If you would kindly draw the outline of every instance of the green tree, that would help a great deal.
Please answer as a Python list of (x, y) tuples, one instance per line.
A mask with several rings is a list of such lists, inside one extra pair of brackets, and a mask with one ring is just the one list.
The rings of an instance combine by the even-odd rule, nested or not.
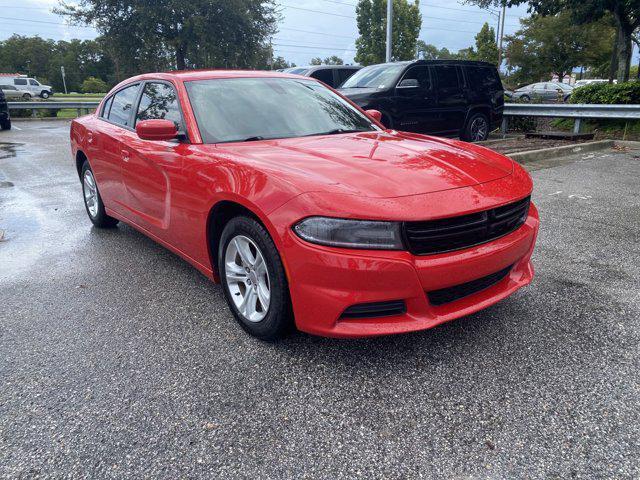
[(315, 57), (311, 59), (310, 64), (311, 65), (321, 65), (322, 63), (322, 59), (319, 57)]
[(454, 58), (454, 54), (453, 54), (446, 48), (439, 49), (435, 46), (431, 44), (428, 44), (422, 40), (418, 40), (417, 43), (416, 54), (416, 58), (421, 59), (427, 60), (446, 59), (450, 59)]
[(331, 55), (333, 56), (327, 57), (322, 62), (326, 65), (343, 65), (344, 63), (343, 59), (335, 55)]
[(482, 7), (507, 5), (512, 6), (527, 2), (531, 10), (537, 14), (546, 16), (569, 12), (574, 22), (579, 25), (590, 23), (611, 15), (614, 20), (616, 28), (616, 38), (613, 42), (615, 53), (612, 59), (612, 66), (616, 66), (618, 82), (624, 82), (629, 79), (633, 34), (636, 29), (640, 27), (640, 0), (468, 0), (468, 2)]
[[(357, 24), (360, 35), (356, 41), (357, 52), (355, 58), (356, 62), (367, 65), (385, 62), (386, 44), (386, 0), (359, 0), (356, 7)], [(392, 60), (397, 61), (414, 59), (416, 52), (416, 44), (422, 23), (422, 19), (419, 8), (419, 0), (411, 4), (406, 0), (393, 0), (392, 49)]]
[(604, 21), (581, 25), (576, 25), (568, 12), (551, 16), (541, 16), (537, 15), (521, 20), (521, 27), (514, 35), (506, 37), (506, 56), (508, 64), (515, 72), (511, 80), (517, 83), (529, 83), (545, 79), (554, 74), (561, 78), (570, 73), (578, 66), (596, 66), (610, 57), (613, 29)]
[(497, 65), (498, 59), (498, 48), (496, 44), (496, 34), (494, 28), (490, 27), (488, 23), (485, 22), (479, 33), (475, 36), (476, 46), (475, 59), (486, 62), (492, 63)]
[(277, 56), (272, 60), (271, 67), (272, 70), (277, 70), (289, 68), (297, 66), (294, 64), (296, 63), (290, 63), (285, 60), (282, 56)]
[(115, 74), (120, 78), (135, 72), (173, 68), (177, 69), (215, 67), (240, 68), (265, 68), (271, 59), (271, 51), (267, 41), (276, 31), (278, 16), (274, 0), (194, 0), (187, 2), (180, 0), (149, 1), (133, 0), (81, 0), (73, 4), (62, 2), (57, 12), (67, 16), (74, 22), (93, 26), (105, 37), (105, 47), (114, 61)]
[(84, 93), (106, 93), (109, 89), (108, 85), (101, 79), (94, 77), (88, 77), (82, 82), (81, 91)]

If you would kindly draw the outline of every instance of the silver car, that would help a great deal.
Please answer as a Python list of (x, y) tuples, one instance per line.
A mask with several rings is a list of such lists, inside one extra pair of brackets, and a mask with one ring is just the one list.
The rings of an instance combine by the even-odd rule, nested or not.
[(27, 101), (31, 100), (32, 94), (28, 91), (19, 89), (14, 86), (10, 85), (0, 85), (0, 89), (4, 92), (5, 97), (7, 101), (16, 101), (22, 100)]
[(569, 99), (574, 88), (570, 85), (557, 82), (540, 82), (522, 87), (516, 90), (513, 94), (513, 98), (522, 100), (523, 101), (530, 101), (534, 99), (538, 100), (553, 101), (561, 101), (565, 102)]

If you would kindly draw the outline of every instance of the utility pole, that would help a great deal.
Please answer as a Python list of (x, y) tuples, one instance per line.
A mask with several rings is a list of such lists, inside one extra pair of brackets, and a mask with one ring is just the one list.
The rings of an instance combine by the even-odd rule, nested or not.
[(64, 66), (61, 66), (60, 68), (63, 82), (65, 94), (68, 94), (67, 89), (65, 75), (65, 71)]
[(500, 22), (501, 22), (500, 31), (500, 35), (498, 49), (498, 71), (500, 72), (502, 61), (502, 51), (504, 32), (504, 27), (506, 12), (506, 2), (503, 4), (501, 17)]
[(387, 0), (387, 21), (386, 44), (386, 62), (391, 62), (392, 58), (392, 28), (393, 6), (393, 0)]

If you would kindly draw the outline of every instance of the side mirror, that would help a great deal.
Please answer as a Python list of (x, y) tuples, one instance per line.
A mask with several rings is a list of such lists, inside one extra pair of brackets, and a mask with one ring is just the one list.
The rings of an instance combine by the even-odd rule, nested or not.
[(144, 140), (163, 141), (174, 140), (178, 134), (175, 123), (169, 120), (161, 119), (151, 119), (149, 120), (143, 120), (136, 123), (136, 132), (139, 137)]
[(417, 79), (404, 79), (398, 83), (397, 88), (418, 88), (420, 87), (419, 83)]
[(377, 110), (373, 109), (372, 109), (364, 111), (366, 114), (374, 119), (378, 122), (381, 122), (382, 116), (381, 112)]

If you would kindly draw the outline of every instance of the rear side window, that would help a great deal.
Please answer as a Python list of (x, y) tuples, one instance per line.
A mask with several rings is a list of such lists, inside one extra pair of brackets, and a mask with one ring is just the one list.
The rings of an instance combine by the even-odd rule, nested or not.
[(178, 130), (182, 130), (182, 118), (175, 89), (170, 85), (163, 83), (147, 83), (144, 88), (136, 116), (136, 121), (152, 119), (165, 119), (173, 121), (176, 125)]
[(135, 84), (119, 91), (114, 95), (108, 118), (110, 121), (119, 125), (131, 127), (131, 111), (139, 89), (139, 84)]
[(497, 70), (487, 67), (465, 67), (471, 88), (484, 89), (501, 90), (503, 89), (501, 81)]
[(101, 117), (106, 118), (108, 118), (110, 110), (113, 100), (113, 95), (106, 100), (104, 105), (103, 108)]
[(330, 86), (334, 86), (333, 73), (333, 69), (320, 69), (311, 73), (310, 76), (325, 83)]
[(27, 85), (27, 80), (25, 79), (15, 79), (14, 82), (15, 85)]
[(445, 65), (434, 67), (438, 81), (438, 89), (445, 89), (460, 88), (460, 81), (458, 75), (458, 68), (455, 66)]

